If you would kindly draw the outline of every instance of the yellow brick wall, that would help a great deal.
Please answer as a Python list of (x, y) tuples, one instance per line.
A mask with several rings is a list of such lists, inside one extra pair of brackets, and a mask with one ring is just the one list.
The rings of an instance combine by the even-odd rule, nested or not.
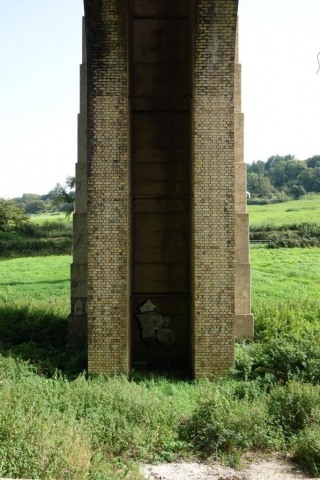
[(235, 38), (236, 32), (237, 0), (198, 0), (196, 7), (195, 52), (194, 77), (194, 150), (193, 173), (194, 190), (193, 213), (193, 253), (194, 297), (193, 314), (194, 330), (193, 334), (194, 346), (194, 374), (196, 378), (203, 376), (213, 377), (221, 374), (234, 362), (234, 278), (235, 274), (234, 241), (234, 109), (233, 101), (234, 89)]
[(126, 0), (91, 1), (85, 2), (88, 63), (88, 127), (89, 131), (88, 176), (88, 359), (90, 372), (110, 374), (128, 370), (129, 362), (128, 323), (129, 319), (129, 206), (128, 198), (129, 184), (128, 85), (126, 29)]
[[(192, 259), (192, 330), (191, 335), (193, 372), (196, 378), (203, 376), (214, 377), (223, 373), (234, 362), (234, 314), (235, 268), (234, 247), (235, 241), (234, 196), (234, 74), (237, 0), (196, 0), (195, 6), (193, 125), (193, 154)], [(90, 373), (110, 374), (128, 370), (130, 359), (130, 250), (131, 238), (129, 197), (130, 189), (128, 79), (127, 0), (85, 0), (88, 78), (88, 340)]]

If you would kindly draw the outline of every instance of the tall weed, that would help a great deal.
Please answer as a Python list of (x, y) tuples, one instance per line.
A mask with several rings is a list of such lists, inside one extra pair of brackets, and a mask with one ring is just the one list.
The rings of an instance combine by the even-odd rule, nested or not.
[(271, 391), (267, 403), (268, 409), (270, 417), (273, 423), (280, 426), (286, 438), (290, 440), (293, 436), (301, 431), (307, 426), (313, 423), (318, 423), (320, 416), (320, 387), (309, 384), (304, 384), (300, 382), (293, 381), (284, 386), (278, 386)]
[(198, 404), (193, 415), (182, 424), (181, 431), (182, 438), (186, 439), (194, 450), (204, 455), (214, 455), (218, 458), (224, 454), (231, 455), (249, 450), (266, 450), (278, 449), (284, 445), (280, 429), (272, 425), (269, 420), (265, 394), (260, 393), (256, 398), (251, 400), (246, 396), (240, 399), (235, 397), (235, 387), (227, 387), (223, 385), (211, 391), (207, 397), (201, 400)]
[(294, 379), (306, 382), (320, 383), (320, 302), (308, 299), (294, 298), (290, 301), (276, 302), (262, 301), (254, 308), (255, 320), (255, 342), (243, 342), (237, 345), (236, 352), (236, 366), (234, 374), (236, 378), (246, 380), (259, 379), (270, 384), (280, 381), (288, 381)]

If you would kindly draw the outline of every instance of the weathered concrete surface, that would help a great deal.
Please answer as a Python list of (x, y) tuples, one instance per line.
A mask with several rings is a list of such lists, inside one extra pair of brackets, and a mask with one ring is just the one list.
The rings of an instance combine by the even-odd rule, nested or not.
[(241, 67), (239, 60), (238, 32), (237, 33), (234, 97), (235, 117), (235, 223), (235, 336), (240, 339), (244, 339), (253, 337), (254, 331), (254, 320), (251, 311), (251, 267), (249, 261), (249, 249), (250, 245), (249, 236), (249, 216), (246, 212), (247, 208), (246, 203), (246, 165), (244, 162), (244, 117), (241, 111)]
[(87, 252), (88, 248), (87, 227), (87, 209), (88, 205), (87, 184), (88, 152), (87, 146), (88, 142), (87, 107), (87, 69), (86, 46), (85, 21), (83, 19), (83, 53), (82, 64), (80, 68), (80, 113), (78, 116), (78, 157), (76, 167), (76, 183), (75, 188), (76, 192), (75, 207), (75, 212), (73, 216), (73, 263), (71, 266), (71, 312), (69, 320), (69, 333), (68, 337), (70, 346), (82, 345), (87, 343)]

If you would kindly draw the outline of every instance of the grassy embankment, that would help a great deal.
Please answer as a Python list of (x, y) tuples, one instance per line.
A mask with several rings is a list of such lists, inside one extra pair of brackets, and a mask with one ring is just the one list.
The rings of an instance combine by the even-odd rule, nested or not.
[[(136, 464), (142, 461), (170, 460), (178, 456), (217, 457), (233, 465), (240, 465), (243, 452), (280, 450), (287, 452), (313, 473), (320, 475), (320, 465), (320, 302), (318, 293), (320, 249), (276, 249), (257, 248), (252, 250), (253, 280), (253, 302), (256, 321), (256, 341), (237, 344), (236, 367), (226, 378), (215, 383), (178, 381), (167, 375), (162, 377), (143, 376), (133, 373), (130, 378), (86, 378), (85, 374), (75, 379), (84, 367), (85, 351), (66, 351), (67, 317), (69, 306), (69, 256), (59, 256), (7, 259), (0, 262), (0, 323), (1, 341), (0, 372), (0, 476), (20, 478), (112, 480), (124, 478), (140, 479)], [(63, 373), (54, 373), (57, 366)]]

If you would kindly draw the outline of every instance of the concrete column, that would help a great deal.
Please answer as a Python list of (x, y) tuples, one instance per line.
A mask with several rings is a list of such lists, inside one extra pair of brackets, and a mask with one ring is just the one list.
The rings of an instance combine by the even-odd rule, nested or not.
[(241, 66), (239, 63), (238, 29), (237, 28), (236, 47), (236, 54), (234, 96), (235, 149), (235, 249), (235, 334), (238, 339), (249, 338), (253, 336), (253, 316), (251, 313), (251, 275), (249, 259), (249, 216), (246, 212), (246, 165), (244, 162), (244, 117), (241, 111)]
[(82, 64), (80, 67), (80, 112), (78, 116), (78, 160), (76, 166), (76, 186), (75, 211), (73, 217), (73, 262), (71, 266), (71, 314), (69, 318), (69, 346), (85, 345), (87, 341), (87, 248), (88, 244), (87, 231), (87, 161), (88, 154), (87, 143), (87, 67), (86, 46), (85, 19), (83, 19), (83, 53)]

